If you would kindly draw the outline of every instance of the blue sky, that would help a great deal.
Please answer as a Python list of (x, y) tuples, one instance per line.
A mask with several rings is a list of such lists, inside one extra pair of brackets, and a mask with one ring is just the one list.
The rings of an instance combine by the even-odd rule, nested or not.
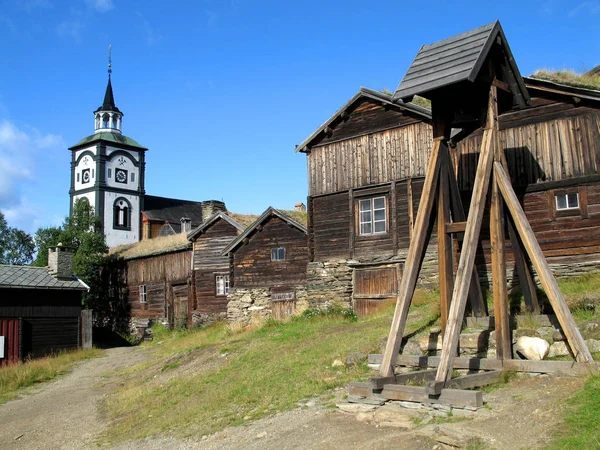
[(286, 209), (307, 198), (306, 157), (293, 149), (361, 87), (395, 89), (420, 46), (499, 19), (523, 76), (539, 68), (571, 68), (582, 72), (600, 64), (600, 0), (440, 1), (279, 1), (211, 0), (185, 1), (119, 0), (0, 0), (0, 192), (0, 207), (10, 224), (32, 233), (40, 226), (59, 225), (69, 207), (70, 153), (67, 148), (93, 132), (93, 112), (102, 102), (107, 79), (107, 46), (113, 44), (113, 82), (116, 104), (124, 113), (123, 132), (151, 150), (147, 153), (146, 190), (149, 194), (196, 200), (223, 199), (230, 210), (243, 213), (260, 213), (269, 206)]

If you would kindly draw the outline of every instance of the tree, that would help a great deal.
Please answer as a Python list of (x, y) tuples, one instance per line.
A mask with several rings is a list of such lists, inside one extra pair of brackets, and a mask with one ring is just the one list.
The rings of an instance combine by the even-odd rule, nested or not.
[(23, 265), (27, 265), (33, 260), (33, 256), (35, 252), (35, 245), (33, 239), (28, 233), (16, 228), (9, 227), (2, 212), (0, 211), (0, 264)]
[(40, 267), (45, 267), (48, 263), (48, 248), (56, 245), (61, 242), (60, 237), (63, 229), (59, 227), (48, 227), (46, 228), (39, 228), (34, 235), (34, 240), (37, 251), (36, 260), (31, 264)]

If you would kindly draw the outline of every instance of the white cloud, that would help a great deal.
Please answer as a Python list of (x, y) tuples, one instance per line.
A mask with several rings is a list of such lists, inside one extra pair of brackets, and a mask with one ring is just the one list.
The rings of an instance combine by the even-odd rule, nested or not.
[(162, 36), (158, 34), (154, 29), (150, 23), (146, 18), (141, 12), (137, 11), (136, 14), (141, 22), (141, 27), (146, 40), (147, 45), (151, 46), (158, 43), (162, 40)]
[(600, 12), (600, 3), (597, 1), (586, 1), (579, 4), (568, 13), (568, 17), (572, 18), (576, 16), (581, 13), (586, 13), (590, 15), (594, 15)]
[(107, 12), (113, 9), (114, 9), (114, 4), (113, 6), (112, 0), (86, 0), (87, 4), (94, 9), (102, 13)]
[(30, 225), (35, 218), (38, 210), (23, 196), (21, 187), (35, 176), (35, 162), (38, 150), (64, 149), (65, 145), (61, 135), (43, 134), (33, 128), (28, 131), (24, 131), (8, 120), (1, 120), (0, 125), (0, 207), (9, 222), (16, 223), (26, 230), (30, 228), (25, 226), (28, 222)]

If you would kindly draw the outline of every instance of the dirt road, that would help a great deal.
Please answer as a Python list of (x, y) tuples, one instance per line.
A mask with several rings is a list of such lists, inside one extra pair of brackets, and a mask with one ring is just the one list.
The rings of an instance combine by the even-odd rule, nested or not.
[[(487, 393), (484, 397), (488, 405), (486, 412), (473, 419), (421, 426), (411, 429), (386, 427), (358, 420), (357, 416), (322, 407), (317, 399), (309, 402), (301, 407), (249, 423), (245, 426), (229, 428), (210, 436), (193, 436), (185, 440), (163, 435), (117, 445), (115, 450), (144, 449), (242, 449), (246, 450), (319, 449), (408, 449), (423, 450), (450, 448), (439, 443), (436, 438), (440, 433), (465, 439), (475, 438), (487, 448), (515, 449), (524, 448), (539, 448), (551, 438), (553, 430), (561, 419), (564, 400), (583, 384), (584, 379), (522, 376), (503, 388)], [(79, 362), (71, 373), (26, 394), (23, 398), (0, 405), (0, 449), (67, 449), (98, 448), (97, 439), (110, 423), (100, 414), (103, 397), (120, 384), (115, 371), (148, 359), (148, 350), (140, 347), (107, 349), (107, 357)], [(340, 400), (344, 391), (338, 391)]]

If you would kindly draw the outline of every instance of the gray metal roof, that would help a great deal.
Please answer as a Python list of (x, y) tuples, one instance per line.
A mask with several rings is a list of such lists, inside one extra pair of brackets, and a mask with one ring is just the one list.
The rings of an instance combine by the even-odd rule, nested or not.
[(52, 276), (45, 267), (18, 266), (16, 265), (0, 265), (0, 288), (33, 289), (71, 290), (86, 290), (83, 284), (75, 277), (71, 280), (66, 280), (58, 279)]
[(499, 20), (489, 24), (461, 34), (421, 47), (412, 64), (394, 94), (394, 100), (399, 99), (405, 100), (415, 95), (422, 95), (439, 88), (463, 81), (474, 82), (497, 36), (501, 36), (501, 44), (505, 53), (509, 68), (512, 72), (519, 92), (512, 92), (516, 97), (521, 96), (526, 102), (529, 97), (499, 22)]
[(242, 243), (244, 239), (250, 236), (256, 228), (272, 216), (275, 216), (306, 234), (308, 229), (295, 220), (276, 209), (270, 206), (262, 215), (241, 234), (235, 239), (223, 250), (221, 254), (225, 255), (233, 251)]

